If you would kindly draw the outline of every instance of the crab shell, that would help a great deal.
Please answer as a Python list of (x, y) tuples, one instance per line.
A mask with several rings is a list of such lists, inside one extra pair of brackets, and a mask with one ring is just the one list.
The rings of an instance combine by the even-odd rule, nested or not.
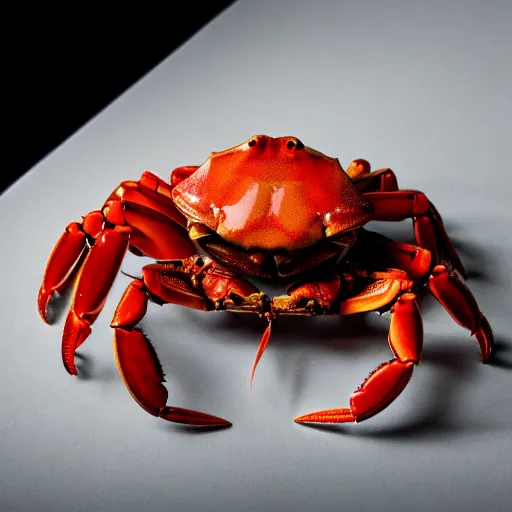
[(296, 137), (283, 137), (273, 138), (262, 134), (251, 138), (246, 142), (227, 150), (214, 153), (188, 178), (177, 185), (172, 192), (172, 198), (177, 207), (190, 221), (203, 224), (229, 242), (247, 249), (259, 249), (272, 251), (281, 249), (294, 250), (312, 245), (326, 237), (356, 229), (370, 220), (373, 212), (372, 205), (360, 195), (336, 158), (331, 158), (311, 148), (305, 146)]

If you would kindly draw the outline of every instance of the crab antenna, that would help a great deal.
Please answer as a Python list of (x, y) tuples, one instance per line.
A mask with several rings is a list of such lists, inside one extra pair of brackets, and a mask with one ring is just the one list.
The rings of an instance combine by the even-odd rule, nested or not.
[(250, 377), (250, 386), (252, 389), (252, 384), (256, 368), (260, 359), (264, 352), (268, 344), (270, 338), (272, 321), (271, 317), (267, 315), (268, 325), (261, 338), (260, 343), (252, 369)]
[(135, 276), (126, 272), (122, 270), (121, 269), (120, 273), (128, 277), (135, 279), (142, 279), (138, 276)]

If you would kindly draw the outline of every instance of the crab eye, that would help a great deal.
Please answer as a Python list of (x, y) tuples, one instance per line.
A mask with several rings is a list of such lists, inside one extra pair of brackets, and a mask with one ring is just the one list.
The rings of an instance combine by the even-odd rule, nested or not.
[(250, 148), (257, 148), (262, 151), (263, 151), (266, 146), (268, 141), (268, 137), (264, 135), (255, 135), (250, 138), (247, 142), (247, 146)]
[(286, 147), (291, 150), (293, 149), (298, 150), (304, 149), (305, 146), (304, 145), (299, 139), (291, 139), (287, 142)]

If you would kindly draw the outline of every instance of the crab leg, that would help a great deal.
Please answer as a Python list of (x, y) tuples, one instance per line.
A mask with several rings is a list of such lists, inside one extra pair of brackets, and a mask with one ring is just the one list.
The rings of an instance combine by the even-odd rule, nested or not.
[[(207, 426), (228, 426), (232, 424), (224, 419), (201, 412), (166, 405), (168, 392), (163, 383), (165, 381), (163, 371), (153, 347), (147, 338), (136, 326), (145, 315), (149, 297), (155, 298), (154, 294), (150, 292), (143, 280), (137, 280), (130, 283), (117, 308), (111, 325), (115, 328), (114, 339), (114, 350), (118, 368), (131, 395), (141, 407), (151, 414), (169, 421), (184, 424)], [(181, 295), (183, 305), (200, 309), (206, 309), (206, 301), (189, 287), (187, 280), (178, 281), (175, 277), (175, 284), (166, 284), (167, 299), (172, 298), (173, 303), (178, 303)], [(160, 296), (156, 299), (163, 301)], [(149, 271), (146, 275), (153, 273)]]
[[(350, 406), (346, 408), (325, 410), (303, 415), (294, 420), (299, 423), (329, 423), (360, 422), (375, 415), (387, 407), (403, 390), (412, 376), (414, 365), (418, 364), (420, 359), (423, 345), (423, 328), (421, 316), (415, 294), (411, 293), (405, 293), (399, 297), (391, 309), (391, 321), (389, 333), (389, 344), (395, 358), (387, 362), (375, 369), (350, 398)], [(360, 310), (365, 310), (370, 305), (366, 303)]]
[(352, 260), (364, 265), (377, 265), (389, 268), (397, 268), (405, 271), (411, 279), (416, 280), (428, 277), (431, 266), (432, 257), (430, 251), (419, 246), (397, 242), (377, 233), (362, 229), (358, 239), (358, 243), (352, 250), (350, 256)]
[[(287, 290), (288, 295), (273, 297), (272, 302), (272, 312), (277, 316), (294, 315), (337, 314), (345, 315), (383, 309), (401, 293), (408, 291), (412, 288), (413, 283), (405, 271), (391, 268), (375, 271), (358, 268), (354, 268), (349, 272), (345, 272), (342, 277), (343, 281), (339, 275), (334, 274), (321, 281), (309, 281), (293, 283)], [(351, 295), (351, 283), (358, 279), (371, 281), (364, 288), (357, 293)]]
[(195, 253), (196, 249), (186, 233), (186, 221), (182, 214), (175, 207), (171, 199), (171, 186), (153, 174), (145, 171), (138, 182), (128, 181), (121, 183), (108, 198), (103, 207), (103, 213), (107, 222), (116, 225), (129, 225), (132, 229), (129, 249), (137, 255), (142, 255), (161, 260), (186, 258)]
[[(51, 323), (49, 312), (49, 305), (55, 294), (63, 292), (69, 285), (75, 271), (79, 265), (81, 257), (87, 250), (87, 234), (94, 236), (100, 229), (103, 222), (103, 216), (100, 211), (89, 213), (84, 219), (83, 224), (75, 222), (69, 224), (57, 242), (51, 254), (46, 267), (38, 296), (38, 310), (42, 319), (47, 323)], [(97, 224), (94, 228), (92, 225)]]
[[(62, 341), (62, 357), (65, 368), (71, 375), (78, 375), (74, 362), (74, 352), (85, 340), (91, 332), (91, 326), (103, 308), (106, 298), (119, 269), (127, 247), (131, 230), (128, 226), (116, 226), (112, 229), (104, 229), (99, 232), (94, 244), (89, 251), (79, 274), (72, 305), (65, 322)], [(110, 262), (106, 266), (104, 262)]]
[[(396, 269), (388, 269), (380, 271), (371, 271), (360, 269), (353, 269), (354, 276), (344, 276), (349, 283), (355, 277), (372, 280), (365, 288), (355, 295), (344, 298), (339, 302), (338, 313), (344, 315), (384, 309), (398, 297), (391, 309), (391, 323), (389, 341), (395, 359), (378, 367), (351, 397), (350, 408), (325, 410), (304, 415), (294, 419), (299, 423), (333, 423), (355, 421), (361, 421), (378, 413), (393, 401), (404, 388), (412, 374), (413, 366), (419, 362), (423, 341), (422, 322), (415, 294), (409, 292), (413, 285), (406, 272)], [(340, 294), (345, 295), (348, 290), (342, 290), (340, 280), (332, 279), (328, 281), (300, 284), (289, 288), (290, 297), (277, 297), (273, 299), (273, 313), (278, 314), (314, 314), (315, 309), (332, 315), (334, 305), (338, 303)], [(297, 307), (306, 302), (306, 308)]]
[[(147, 265), (143, 268), (142, 279), (131, 282), (124, 294), (116, 310), (111, 326), (115, 328), (114, 341), (114, 349), (119, 370), (128, 389), (135, 400), (149, 413), (172, 422), (205, 426), (228, 426), (232, 424), (224, 419), (197, 411), (167, 406), (166, 402), (168, 397), (167, 389), (163, 386), (164, 378), (163, 371), (153, 348), (146, 336), (136, 327), (146, 313), (148, 300), (161, 304), (171, 303), (205, 311), (219, 309), (230, 309), (241, 312), (245, 306), (249, 312), (259, 312), (261, 308), (254, 296), (261, 296), (252, 285), (235, 277), (232, 273), (219, 268), (210, 260), (194, 257), (186, 260)], [(262, 343), (268, 342), (270, 331), (269, 327), (265, 332)], [(238, 304), (233, 303), (233, 297), (239, 297)]]
[(374, 220), (387, 221), (400, 221), (409, 218), (413, 218), (415, 236), (419, 244), (427, 249), (434, 255), (436, 264), (445, 260), (451, 266), (465, 276), (464, 268), (446, 232), (440, 215), (434, 206), (422, 192), (411, 190), (396, 190), (398, 191), (374, 192), (363, 193), (363, 197), (373, 203), (374, 209)]
[(174, 169), (171, 174), (170, 180), (171, 188), (173, 187), (185, 179), (189, 177), (197, 170), (199, 166), (183, 166)]
[(49, 305), (52, 298), (57, 292), (62, 292), (71, 282), (74, 271), (78, 270), (77, 284), (72, 303), (65, 323), (62, 342), (62, 356), (65, 368), (71, 374), (77, 375), (74, 359), (75, 350), (83, 343), (91, 331), (91, 326), (101, 312), (113, 282), (119, 270), (127, 248), (136, 254), (165, 259), (186, 257), (194, 254), (195, 249), (184, 228), (185, 220), (170, 200), (171, 186), (147, 171), (138, 182), (123, 182), (108, 198), (101, 211), (93, 211), (84, 217), (83, 223), (71, 223), (57, 243), (48, 261), (38, 299), (38, 307), (40, 314), (45, 321), (49, 320)]
[(346, 172), (350, 176), (359, 192), (394, 191), (398, 190), (398, 185), (395, 173), (389, 168), (380, 169), (369, 173), (370, 167), (369, 163), (363, 160), (355, 160), (350, 165)]
[(484, 363), (488, 362), (492, 354), (494, 346), (494, 340), (492, 331), (487, 319), (480, 311), (475, 298), (467, 287), (459, 277), (456, 271), (450, 271), (443, 265), (438, 265), (433, 269), (432, 274), (428, 282), (428, 289), (456, 322), (470, 331), (471, 335), (476, 337), (481, 350), (481, 359)]

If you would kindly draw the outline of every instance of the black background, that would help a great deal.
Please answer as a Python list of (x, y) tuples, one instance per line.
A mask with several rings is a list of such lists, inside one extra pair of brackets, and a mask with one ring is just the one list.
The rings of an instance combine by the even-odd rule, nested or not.
[(129, 87), (185, 42), (206, 24), (234, 2), (223, 0), (206, 2), (185, 4), (181, 2), (166, 3), (164, 8), (125, 8), (121, 11), (92, 10), (87, 4), (77, 4), (53, 12), (45, 8), (39, 12), (27, 7), (23, 13), (20, 8), (4, 20), (7, 30), (7, 44), (2, 76), (7, 87), (4, 108), (4, 125), (7, 138), (3, 147), (7, 154), (7, 166), (0, 175), (0, 193)]

